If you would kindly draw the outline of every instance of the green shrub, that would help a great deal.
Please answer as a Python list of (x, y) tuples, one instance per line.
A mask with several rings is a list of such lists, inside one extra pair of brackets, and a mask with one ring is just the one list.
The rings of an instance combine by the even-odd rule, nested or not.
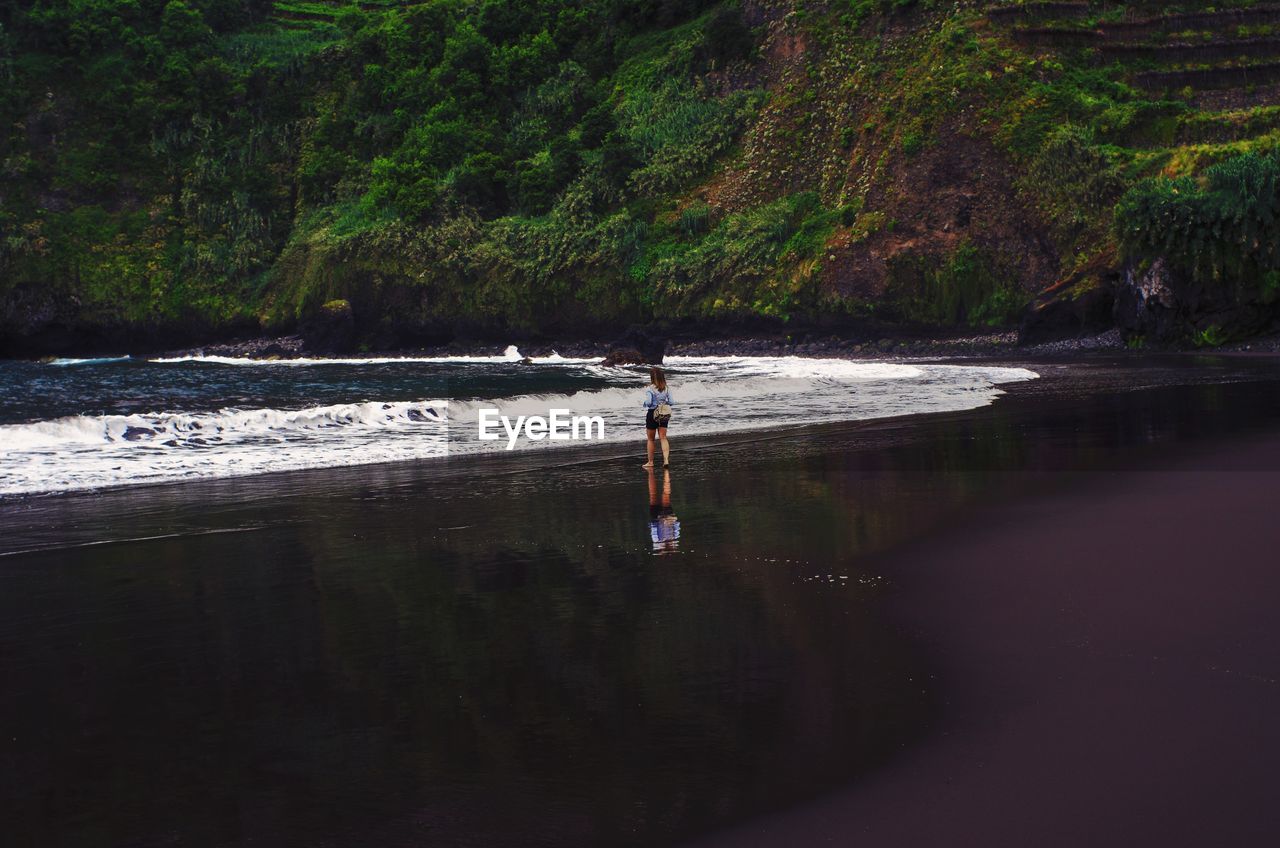
[(1126, 256), (1139, 260), (1165, 259), (1174, 267), (1200, 280), (1230, 282), (1261, 289), (1268, 288), (1280, 266), (1280, 158), (1275, 154), (1263, 155), (1248, 153), (1210, 167), (1201, 177), (1153, 178), (1133, 187), (1115, 208), (1115, 227)]
[(1192, 339), (1196, 347), (1218, 347), (1229, 341), (1229, 338), (1222, 328), (1216, 325), (1212, 325), (1197, 332)]
[(728, 215), (703, 237), (692, 241), (668, 239), (646, 247), (647, 274), (653, 285), (655, 308), (664, 315), (720, 316), (749, 314), (788, 319), (795, 313), (813, 311), (818, 301), (817, 282), (818, 256), (839, 215), (822, 207), (815, 193), (800, 193), (743, 213)]
[(1028, 298), (1012, 281), (1014, 276), (989, 253), (970, 243), (964, 243), (944, 259), (916, 254), (899, 256), (890, 262), (888, 300), (899, 317), (915, 322), (939, 325), (966, 325), (974, 327), (998, 327), (1012, 324), (1026, 305)]
[(689, 205), (681, 213), (679, 223), (679, 229), (685, 236), (694, 237), (704, 235), (708, 232), (710, 220), (710, 207), (704, 202), (699, 201)]

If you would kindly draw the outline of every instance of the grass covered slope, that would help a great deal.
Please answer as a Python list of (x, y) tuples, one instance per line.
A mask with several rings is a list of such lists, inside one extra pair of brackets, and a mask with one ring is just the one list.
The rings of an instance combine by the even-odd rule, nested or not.
[(0, 346), (12, 353), (88, 344), (181, 343), (234, 332), (288, 330), (346, 299), (363, 345), (390, 346), (512, 330), (583, 334), (644, 320), (829, 322), (861, 317), (949, 326), (1009, 326), (1032, 302), (1088, 300), (1154, 268), (1269, 314), (1275, 275), (1274, 181), (1280, 10), (1242, 3), (1196, 4), (945, 4), (922, 0), (706, 0), (257, 2), (253, 0), (22, 0), (0, 11), (0, 100), (9, 134), (0, 140)]

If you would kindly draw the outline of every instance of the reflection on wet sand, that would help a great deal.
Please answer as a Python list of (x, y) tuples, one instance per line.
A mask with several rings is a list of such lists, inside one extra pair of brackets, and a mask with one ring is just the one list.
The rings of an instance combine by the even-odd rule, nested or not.
[(660, 555), (674, 552), (678, 550), (681, 527), (679, 519), (673, 512), (671, 500), (671, 476), (669, 470), (664, 470), (661, 497), (658, 489), (655, 470), (651, 467), (648, 471), (648, 485), (650, 512), (650, 535), (654, 553)]

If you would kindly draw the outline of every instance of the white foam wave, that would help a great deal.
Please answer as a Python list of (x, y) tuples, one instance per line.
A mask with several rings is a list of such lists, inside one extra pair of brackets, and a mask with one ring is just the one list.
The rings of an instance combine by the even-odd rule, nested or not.
[(446, 400), (415, 402), (365, 402), (314, 407), (295, 410), (257, 409), (228, 409), (206, 413), (163, 412), (128, 415), (76, 416), (32, 423), (0, 426), (0, 494), (81, 489), (132, 483), (233, 476), (314, 467), (402, 460), (443, 454), (447, 449)]
[(47, 364), (54, 366), (69, 366), (91, 364), (99, 364), (126, 361), (132, 358), (126, 354), (125, 356), (85, 358), (59, 358), (48, 361)]
[[(1038, 375), (1026, 369), (930, 365), (919, 366), (794, 358), (736, 358), (743, 371), (728, 375), (713, 362), (700, 358), (671, 363), (672, 390), (676, 403), (672, 432), (695, 434), (724, 433), (963, 410), (990, 404), (1002, 393), (998, 384), (1035, 379)], [(601, 416), (609, 439), (634, 439), (641, 435), (642, 390), (629, 386), (554, 395), (525, 395), (497, 401), (452, 402), (448, 407), (453, 452), (484, 450), (487, 444), (475, 441), (480, 410), (497, 406), (508, 419), (533, 415), (547, 416), (552, 408), (569, 409), (572, 415)], [(537, 448), (545, 442), (517, 441), (517, 448)]]
[(694, 357), (673, 356), (664, 358), (664, 366), (669, 370), (691, 371), (697, 373), (714, 373), (718, 379), (776, 378), (781, 377), (838, 379), (855, 381), (905, 379), (917, 377), (922, 373), (919, 367), (909, 364), (872, 362), (787, 356), (753, 357), (735, 356)]
[[(202, 363), (239, 366), (302, 367), (341, 365), (354, 365), (371, 366), (393, 364), (500, 364), (521, 362), (525, 358), (515, 345), (509, 345), (501, 355), (347, 357), (306, 357), (271, 359), (198, 354), (175, 357), (163, 357), (147, 360), (152, 363), (165, 364)], [(535, 364), (566, 364), (581, 365), (598, 363), (600, 358), (567, 358), (553, 351), (549, 356), (532, 358)]]
[(101, 445), (121, 442), (159, 444), (171, 447), (186, 447), (228, 444), (256, 439), (280, 441), (305, 433), (341, 427), (391, 427), (413, 422), (443, 420), (447, 401), (418, 403), (393, 403), (367, 402), (314, 407), (297, 410), (255, 409), (248, 410), (226, 409), (211, 413), (147, 413), (124, 415), (78, 416), (0, 427), (8, 449), (33, 449), (58, 448), (75, 445)]
[[(565, 394), (529, 394), (493, 400), (364, 401), (291, 410), (230, 408), (212, 412), (167, 411), (126, 415), (78, 416), (0, 427), (0, 494), (92, 488), (114, 485), (242, 475), (285, 470), (462, 455), (504, 449), (507, 440), (480, 441), (477, 437), (480, 410), (491, 407), (513, 420), (522, 415), (548, 416), (552, 408), (603, 419), (608, 440), (642, 440), (643, 377), (633, 369), (598, 369), (613, 385)], [(998, 385), (1037, 377), (1027, 369), (867, 362), (791, 357), (671, 357), (667, 363), (676, 404), (672, 435), (722, 433), (969, 409), (988, 404), (1001, 394)], [(520, 439), (517, 449), (538, 449), (567, 443)]]

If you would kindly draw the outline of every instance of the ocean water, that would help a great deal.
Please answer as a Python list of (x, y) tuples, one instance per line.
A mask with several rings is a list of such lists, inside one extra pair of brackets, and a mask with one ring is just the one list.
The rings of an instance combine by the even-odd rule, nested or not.
[[(607, 442), (642, 438), (644, 368), (600, 366), (596, 359), (569, 359), (554, 354), (527, 366), (513, 345), (500, 356), (263, 360), (218, 357), (62, 359), (46, 363), (0, 362), (0, 496), (239, 476), (310, 468), (463, 457), (508, 449), (507, 438), (484, 442), (477, 437), (480, 411), (489, 407), (512, 420), (561, 409), (602, 419)], [(1002, 393), (1000, 385), (1034, 379), (1035, 372), (1021, 368), (782, 357), (670, 357), (666, 366), (677, 405), (671, 435), (728, 433), (971, 409), (992, 403)], [(549, 450), (573, 442), (520, 439), (514, 449)]]

